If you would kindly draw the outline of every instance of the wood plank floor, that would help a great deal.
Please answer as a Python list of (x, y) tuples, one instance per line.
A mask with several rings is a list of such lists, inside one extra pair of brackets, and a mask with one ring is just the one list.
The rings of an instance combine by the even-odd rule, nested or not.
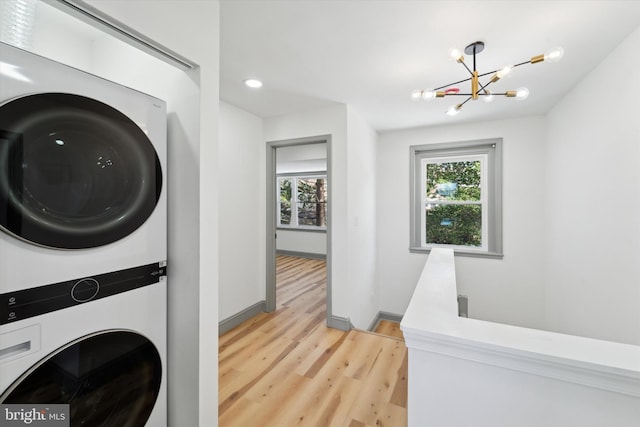
[(219, 425), (223, 427), (242, 426), (272, 426), (276, 427), (305, 426), (330, 427), (407, 426), (407, 350), (402, 340), (357, 330), (345, 332), (326, 328), (326, 261), (277, 256), (277, 310), (273, 313), (262, 313), (219, 337)]
[(380, 320), (374, 331), (379, 334), (385, 335), (403, 340), (404, 340), (403, 334), (401, 329), (399, 323), (386, 320)]

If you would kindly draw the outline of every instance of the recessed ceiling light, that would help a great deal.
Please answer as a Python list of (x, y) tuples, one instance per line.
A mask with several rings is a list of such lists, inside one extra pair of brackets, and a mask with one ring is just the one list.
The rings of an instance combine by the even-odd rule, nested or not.
[(262, 82), (258, 80), (254, 79), (248, 79), (244, 81), (245, 85), (251, 88), (258, 88), (262, 87)]

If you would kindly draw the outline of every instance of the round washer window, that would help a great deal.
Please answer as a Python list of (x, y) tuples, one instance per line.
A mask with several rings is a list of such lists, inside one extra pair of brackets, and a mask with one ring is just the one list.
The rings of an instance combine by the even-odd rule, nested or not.
[(162, 190), (162, 173), (159, 159), (151, 142), (141, 128), (119, 111), (101, 102), (83, 96), (60, 93), (42, 93), (14, 99), (0, 106), (0, 228), (24, 240), (43, 246), (67, 249), (80, 249), (101, 246), (118, 240), (130, 234), (142, 225), (154, 210)]
[(0, 398), (1, 404), (69, 404), (71, 426), (101, 427), (123, 426), (130, 427), (144, 427), (152, 411), (159, 393), (162, 373), (161, 359), (155, 346), (145, 337), (130, 331), (106, 331), (81, 338), (58, 350), (39, 362), (34, 368), (15, 381)]

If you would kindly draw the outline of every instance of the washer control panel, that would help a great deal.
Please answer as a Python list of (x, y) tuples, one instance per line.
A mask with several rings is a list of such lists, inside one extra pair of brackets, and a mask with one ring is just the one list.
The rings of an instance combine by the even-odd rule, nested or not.
[(71, 296), (75, 301), (80, 303), (89, 301), (93, 299), (98, 294), (100, 287), (99, 283), (96, 279), (90, 278), (82, 279), (75, 283), (71, 291)]
[(166, 279), (167, 270), (166, 262), (161, 262), (103, 274), (18, 291), (0, 294), (0, 325), (6, 324), (99, 299), (157, 283)]

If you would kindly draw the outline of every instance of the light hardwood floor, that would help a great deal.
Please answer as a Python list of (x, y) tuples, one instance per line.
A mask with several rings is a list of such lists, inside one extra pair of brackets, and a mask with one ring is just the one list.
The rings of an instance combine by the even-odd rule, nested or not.
[(401, 339), (355, 330), (344, 332), (325, 327), (326, 265), (325, 261), (278, 256), (277, 265), (277, 310), (273, 313), (262, 313), (219, 337), (219, 425), (223, 427), (240, 426), (272, 426), (276, 427), (305, 426), (329, 427), (406, 426), (407, 376), (407, 350)]
[(404, 341), (403, 333), (400, 327), (399, 323), (386, 320), (380, 320), (374, 331), (375, 332), (384, 335), (397, 338)]

